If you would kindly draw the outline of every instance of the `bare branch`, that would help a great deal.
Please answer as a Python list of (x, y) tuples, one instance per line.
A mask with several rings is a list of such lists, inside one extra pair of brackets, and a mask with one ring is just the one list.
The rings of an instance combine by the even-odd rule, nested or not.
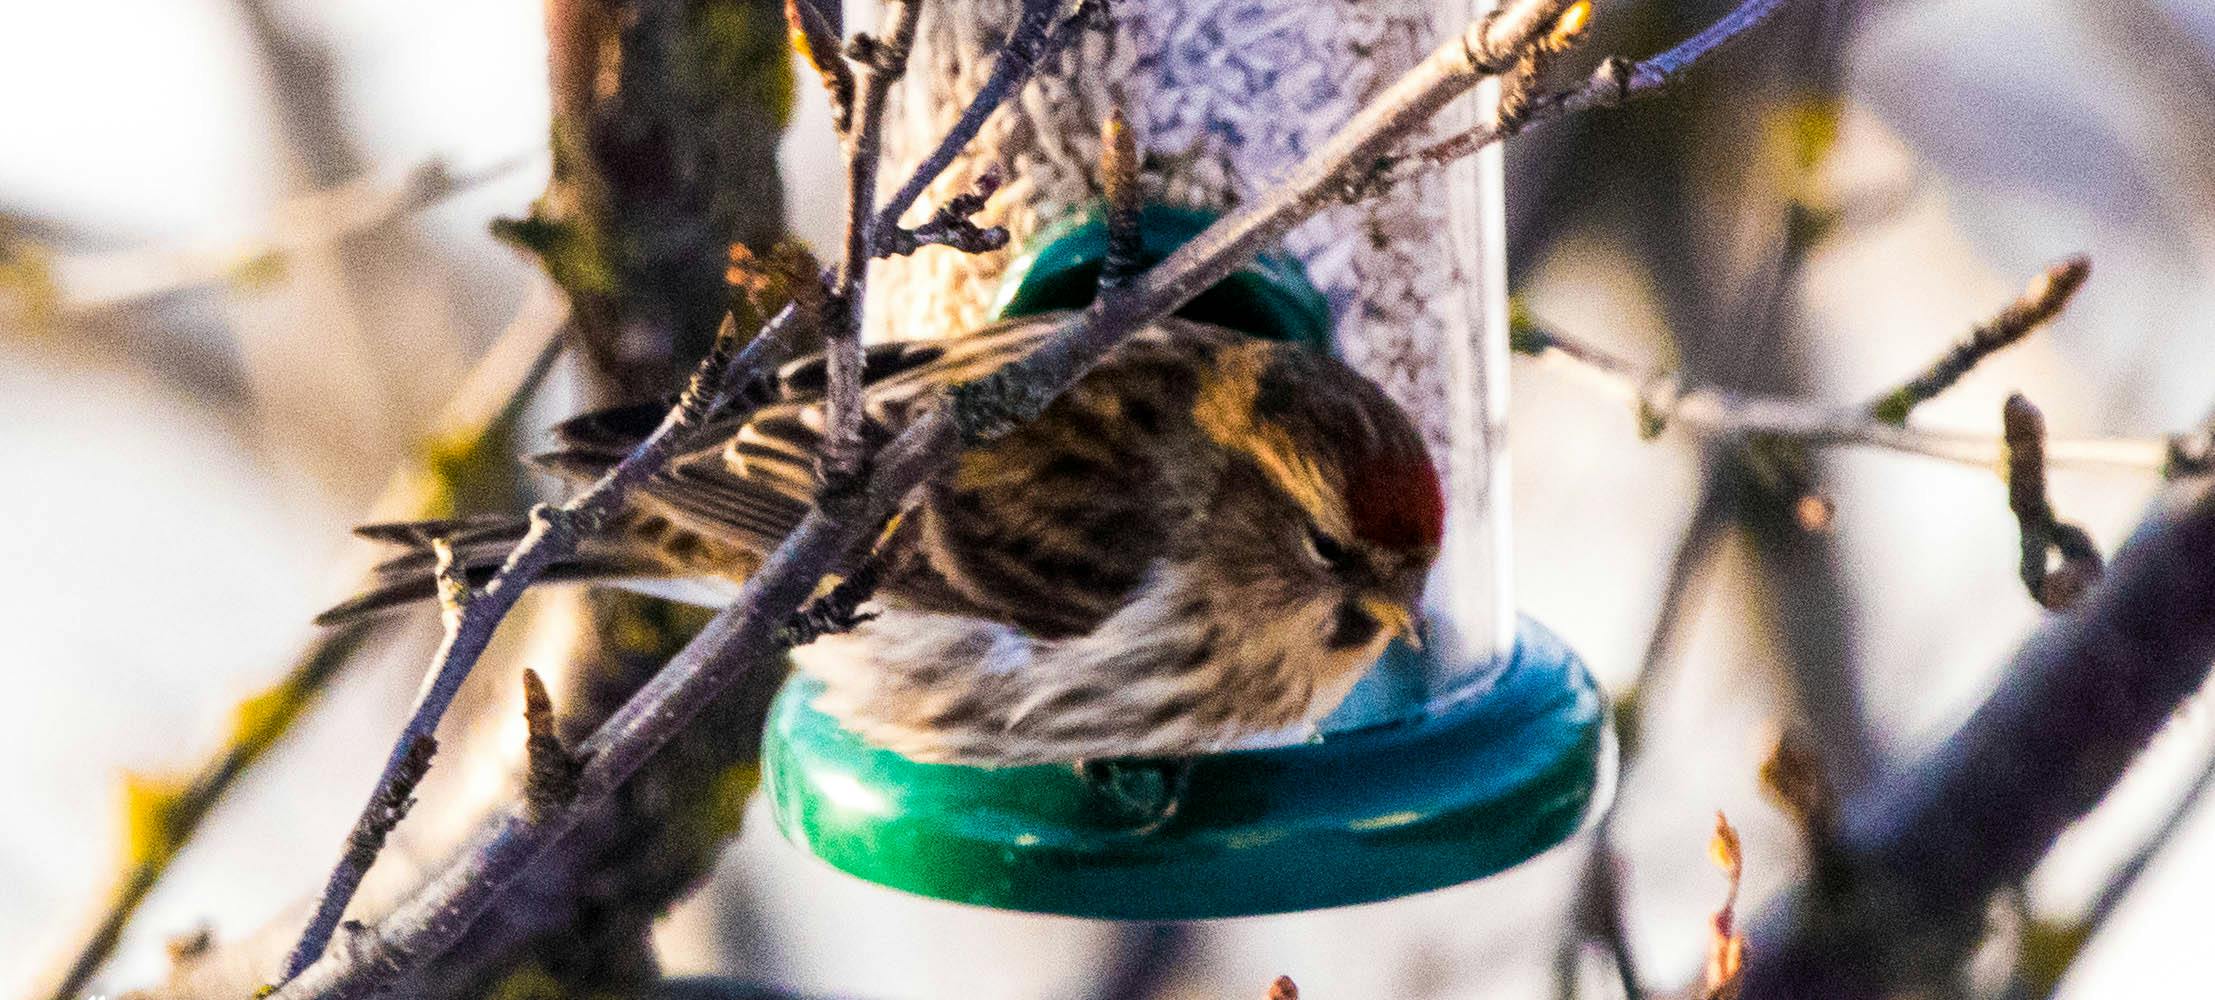
[(2101, 801), (2149, 740), (2205, 681), (2215, 654), (2215, 508), (2215, 482), (2181, 484), (2160, 500), (2097, 584), (2073, 607), (2049, 617), (2018, 650), (1993, 693), (1949, 738), (1921, 762), (1878, 781), (1841, 834), (1852, 877), (1823, 892), (1803, 887), (1757, 923), (1745, 994), (1748, 998), (1888, 996), (1934, 970), (1954, 967), (1974, 944), (1991, 896), (2025, 877), (2063, 831)]
[(2089, 276), (2090, 260), (2080, 254), (2049, 267), (2032, 281), (2025, 292), (1925, 370), (1898, 388), (1879, 397), (1870, 407), (1873, 416), (1892, 424), (1904, 424), (1913, 409), (1947, 390), (1985, 359), (2014, 344), (2056, 317)]
[[(2022, 546), (2020, 575), (2033, 598), (2051, 611), (2072, 605), (2102, 574), (2101, 554), (2088, 534), (2079, 526), (2058, 521), (2046, 494), (2044, 423), (2041, 413), (2019, 392), (2010, 396), (2003, 407), (2006, 446), (2009, 505), (2020, 527)], [(2058, 554), (2062, 565), (2049, 571), (2049, 557)]]
[(1066, 0), (1024, 0), (1017, 21), (979, 91), (931, 153), (922, 159), (896, 193), (877, 212), (869, 227), (875, 240), (899, 227), (899, 220), (977, 135), (994, 112), (1014, 97), (1043, 61), (1070, 43), (1081, 29), (1105, 9), (1106, 0), (1076, 0), (1073, 6)]
[(852, 72), (843, 55), (839, 26), (830, 19), (840, 8), (838, 3), (819, 4), (816, 0), (785, 0), (784, 11), (789, 30), (801, 55), (818, 73), (828, 96), (834, 128), (843, 136), (851, 127), (856, 85)]
[(369, 624), (356, 622), (324, 633), (303, 652), (294, 667), (265, 693), (243, 703), (235, 736), (196, 771), (186, 787), (165, 805), (164, 842), (136, 852), (86, 936), (42, 994), (52, 1000), (81, 1000), (92, 978), (112, 954), (135, 911), (165, 875), (176, 854), (193, 838), (208, 814), (267, 751), (365, 643), (370, 631)]
[(908, 255), (925, 246), (941, 245), (969, 253), (989, 252), (1005, 247), (1009, 239), (1008, 230), (1000, 226), (980, 227), (971, 218), (982, 210), (1003, 183), (1003, 176), (995, 166), (980, 174), (972, 190), (948, 200), (927, 222), (913, 229), (895, 226), (882, 231), (877, 242), (877, 254), (882, 257)]
[[(287, 963), (304, 963), (320, 953), (340, 920), (352, 894), (380, 854), (388, 836), (414, 804), (413, 791), (427, 773), (438, 744), (435, 738), (425, 733), (407, 733), (394, 752), (371, 797), (345, 841), (344, 848), (308, 927), (317, 938), (303, 937)], [(303, 959), (300, 952), (312, 943), (316, 952)], [(343, 886), (343, 892), (331, 891), (336, 886)]]
[[(373, 623), (358, 620), (320, 632), (298, 653), (282, 680), (240, 705), (233, 737), (198, 767), (168, 808), (164, 849), (136, 858), (118, 879), (109, 901), (46, 995), (54, 1000), (75, 1000), (112, 951), (137, 908), (165, 874), (173, 856), (198, 833), (202, 820), (287, 733), (305, 710), (348, 665), (372, 633)], [(432, 422), (429, 437), (445, 455), (475, 455), (502, 437), (495, 430), (507, 424), (534, 393), (562, 349), (569, 318), (567, 305), (544, 284), (536, 284), (517, 314)], [(369, 507), (374, 519), (432, 515), (448, 498), (443, 491), (450, 487), (427, 448), (394, 472), (383, 495)]]
[(1520, 116), (1503, 116), (1460, 135), (1410, 154), (1382, 158), (1347, 191), (1351, 201), (1429, 172), (1518, 133), (1532, 125), (1572, 112), (1620, 106), (1630, 100), (1658, 93), (1702, 58), (1765, 21), (1786, 0), (1748, 0), (1696, 36), (1656, 56), (1634, 63), (1618, 57), (1607, 57), (1582, 86), (1537, 97), (1522, 104)]
[[(1996, 466), (2004, 456), (2004, 442), (1993, 435), (1908, 428), (1875, 418), (1866, 407), (1836, 407), (1741, 393), (1715, 387), (1687, 387), (1673, 371), (1645, 367), (1558, 333), (1520, 322), (1514, 334), (1517, 353), (1569, 362), (1601, 388), (1630, 402), (1637, 411), (1642, 433), (1650, 437), (1670, 426), (1686, 427), (1709, 436), (1731, 438), (1765, 434), (1809, 443), (1876, 447), (1985, 468)], [(2045, 459), (2052, 464), (2109, 467), (2161, 474), (2169, 467), (2171, 438), (2080, 438), (2048, 440)]]
[[(1225, 216), (1119, 295), (1102, 298), (1083, 313), (1064, 319), (1037, 350), (984, 380), (992, 389), (953, 392), (917, 419), (868, 464), (866, 486), (853, 492), (856, 503), (813, 509), (744, 584), (736, 600), (579, 748), (587, 757), (576, 798), (555, 812), (535, 818), (514, 807), (492, 818), (467, 852), (361, 939), (362, 946), (322, 958), (275, 992), (281, 998), (362, 996), (401, 971), (446, 949), (505, 886), (736, 679), (781, 651), (780, 635), (826, 574), (915, 486), (951, 461), (967, 439), (1034, 415), (1124, 338), (1167, 315), (1333, 200), (1347, 175), (1423, 124), (1447, 103), (1499, 69), (1560, 15), (1560, 0), (1523, 0), (1447, 42), (1360, 112), (1277, 189)], [(471, 610), (499, 602), (505, 591), (496, 580)], [(664, 431), (679, 421), (680, 406), (664, 423)], [(864, 260), (849, 243), (849, 263)]]
[(1098, 284), (1104, 293), (1115, 292), (1125, 287), (1142, 267), (1142, 238), (1140, 230), (1141, 195), (1138, 182), (1139, 157), (1134, 136), (1120, 107), (1113, 107), (1101, 130), (1099, 177), (1105, 195), (1107, 247)]
[(2063, 939), (2070, 942), (2070, 953), (2051, 966), (2050, 978), (2042, 982), (2026, 977), (2022, 968), (2004, 996), (2011, 1000), (2045, 1000), (2053, 995), (2061, 977), (2111, 920), (2157, 858), (2166, 850), (2197, 811), (2210, 789), (2215, 787), (2215, 753), (2209, 754), (2187, 787), (2144, 840), (2112, 871), (2082, 915), (2071, 923)]
[[(363, 826), (404, 777), (413, 747), (430, 736), (502, 621), (529, 586), (574, 550), (582, 534), (597, 530), (619, 508), (631, 490), (661, 469), (713, 407), (793, 354), (790, 335), (797, 311), (788, 307), (740, 350), (734, 351), (735, 325), (727, 320), (675, 405), (655, 430), (596, 483), (558, 508), (542, 505), (532, 511), (531, 528), (491, 581), (451, 618), (424, 685), (357, 827)], [(313, 917), (288, 958), (284, 974), (289, 980), (319, 957), (374, 858), (349, 851), (327, 880)]]
[(886, 11), (890, 30), (883, 38), (859, 34), (848, 47), (848, 56), (861, 65), (854, 121), (846, 132), (847, 182), (844, 247), (824, 321), (828, 376), (826, 428), (819, 457), (827, 494), (843, 493), (854, 486), (862, 459), (862, 372), (861, 321), (868, 266), (878, 256), (871, 227), (879, 174), (883, 128), (891, 87), (904, 74), (923, 0), (890, 0)]
[(264, 232), (247, 242), (175, 247), (137, 247), (111, 251), (59, 254), (46, 266), (57, 284), (58, 308), (71, 314), (126, 307), (160, 295), (202, 286), (257, 286), (282, 277), (301, 255), (392, 224), (449, 199), (516, 175), (545, 154), (510, 156), (485, 166), (461, 171), (442, 159), (432, 158), (397, 176), (361, 176), (287, 200), (272, 211)]

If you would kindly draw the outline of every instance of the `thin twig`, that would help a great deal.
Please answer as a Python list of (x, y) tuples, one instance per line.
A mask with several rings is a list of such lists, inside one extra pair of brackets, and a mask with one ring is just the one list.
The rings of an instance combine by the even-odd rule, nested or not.
[(1104, 293), (1117, 293), (1128, 284), (1143, 267), (1142, 238), (1140, 227), (1141, 197), (1138, 180), (1139, 160), (1135, 137), (1120, 106), (1111, 108), (1101, 130), (1099, 175), (1105, 197), (1107, 246), (1098, 283)]
[[(2102, 560), (2096, 544), (2080, 526), (2059, 521), (2046, 494), (2045, 423), (2038, 409), (2021, 393), (2010, 395), (2003, 408), (2009, 505), (2020, 527), (2021, 547), (2020, 576), (2035, 601), (2052, 611), (2072, 605), (2102, 574)], [(2058, 554), (2060, 566), (2049, 569), (2049, 558)]]
[(2066, 961), (2053, 963), (2053, 980), (2041, 983), (2017, 982), (2005, 993), (2009, 1000), (2046, 1000), (2052, 996), (2067, 968), (2108, 924), (2162, 852), (2167, 849), (2194, 814), (2215, 783), (2215, 753), (2210, 753), (2186, 788), (2157, 825), (2111, 873), (2082, 915), (2073, 922), (2065, 936), (2073, 948)]
[(132, 858), (85, 937), (42, 995), (53, 1000), (81, 1000), (92, 980), (120, 942), (132, 916), (168, 870), (178, 851), (196, 834), (208, 814), (289, 729), (294, 720), (360, 650), (373, 629), (370, 623), (354, 622), (325, 633), (305, 650), (292, 670), (268, 692), (242, 705), (237, 734), (201, 767), (185, 787), (163, 806), (162, 843), (135, 846)]
[(928, 188), (980, 132), (991, 116), (1014, 96), (1048, 57), (1066, 46), (1107, 7), (1104, 0), (1024, 0), (1013, 29), (994, 60), (986, 80), (930, 154), (922, 159), (897, 191), (866, 224), (872, 239), (883, 240)]
[[(1611, 719), (1617, 735), (1619, 782), (1629, 781), (1644, 749), (1642, 730), (1645, 696), (1656, 689), (1664, 672), (1678, 661), (1681, 644), (1708, 591), (1712, 565), (1731, 522), (1732, 495), (1710, 478), (1676, 548), (1663, 582), (1661, 602), (1634, 678), (1615, 695)], [(1579, 902), (1571, 915), (1560, 966), (1559, 996), (1571, 1000), (1575, 995), (1576, 962), (1584, 942), (1596, 938), (1607, 948), (1625, 1000), (1641, 1000), (1646, 994), (1639, 980), (1623, 914), (1614, 835), (1618, 799), (1609, 804), (1594, 826), (1589, 855), (1573, 898)]]
[(980, 253), (998, 250), (1006, 246), (1011, 234), (1002, 226), (978, 226), (972, 217), (982, 210), (1004, 181), (997, 166), (986, 170), (978, 177), (972, 190), (951, 198), (923, 224), (912, 229), (896, 226), (880, 231), (876, 249), (880, 257), (909, 255), (926, 246), (940, 245), (968, 253)]
[(1921, 373), (1874, 401), (1869, 410), (1877, 419), (1903, 426), (1914, 408), (1944, 392), (1984, 360), (2019, 341), (2057, 316), (2089, 276), (2090, 260), (2079, 254), (2046, 269), (2029, 284), (2022, 294)]
[(1745, 991), (1748, 998), (1878, 996), (1909, 992), (1931, 971), (1956, 968), (1976, 942), (1991, 897), (2025, 877), (2065, 830), (2098, 804), (2180, 704), (2203, 687), (2215, 656), (2215, 507), (2215, 484), (2197, 480), (2179, 484), (2157, 502), (2098, 584), (2068, 610), (2049, 616), (2018, 649), (1989, 698), (1921, 762), (1887, 775), (1857, 801), (1854, 821), (1841, 830), (1842, 852), (1853, 864), (1843, 891), (1797, 890), (1756, 923)]
[(415, 736), (404, 748), (391, 781), (380, 786), (347, 838), (344, 863), (366, 869), (380, 852), (388, 836), (414, 805), (413, 791), (427, 773), (437, 749), (437, 740), (429, 736)]
[(210, 285), (255, 286), (283, 275), (297, 255), (369, 231), (379, 229), (460, 195), (516, 175), (545, 154), (510, 156), (483, 167), (460, 171), (442, 159), (430, 159), (396, 176), (361, 176), (290, 199), (271, 210), (265, 233), (247, 243), (178, 247), (137, 247), (112, 251), (58, 255), (50, 264), (64, 310), (75, 312), (120, 308), (163, 294)]
[[(364, 821), (403, 776), (413, 747), (432, 736), (456, 693), (525, 589), (573, 551), (582, 535), (597, 530), (619, 508), (632, 489), (662, 469), (701, 420), (738, 387), (779, 365), (793, 353), (791, 333), (797, 310), (785, 309), (742, 349), (734, 352), (735, 326), (728, 319), (674, 407), (652, 433), (589, 488), (559, 507), (534, 508), (529, 532), (494, 576), (450, 621), (415, 704), (364, 812)], [(311, 919), (284, 966), (286, 979), (295, 976), (320, 956), (375, 856), (348, 851), (330, 874)]]
[[(1765, 434), (1813, 443), (1876, 447), (1986, 468), (1996, 467), (2004, 458), (2004, 441), (1988, 434), (1907, 428), (1875, 418), (1866, 407), (1835, 407), (1736, 392), (1718, 387), (1688, 387), (1675, 372), (1645, 367), (1559, 333), (1526, 326), (1516, 330), (1515, 350), (1522, 354), (1566, 360), (1604, 389), (1633, 403), (1648, 437), (1670, 426), (1686, 427), (1709, 436), (1731, 438)], [(2048, 440), (2045, 454), (2049, 464), (2111, 467), (2161, 474), (2169, 467), (2170, 438), (2078, 438)]]
[(890, 0), (887, 11), (889, 30), (882, 38), (858, 34), (848, 47), (847, 57), (861, 65), (853, 120), (846, 132), (847, 198), (843, 252), (824, 317), (827, 364), (827, 416), (820, 458), (826, 497), (842, 494), (854, 487), (860, 470), (863, 428), (861, 323), (868, 268), (877, 255), (871, 227), (881, 160), (882, 132), (892, 86), (904, 75), (923, 0)]
[(1348, 190), (1349, 201), (1400, 184), (1520, 133), (1530, 126), (1569, 113), (1620, 106), (1630, 100), (1656, 94), (1707, 55), (1762, 23), (1786, 0), (1747, 0), (1696, 36), (1656, 56), (1633, 63), (1616, 56), (1605, 59), (1582, 86), (1535, 97), (1523, 105), (1521, 116), (1503, 117), (1413, 153), (1382, 158)]
[[(110, 899), (45, 995), (53, 1000), (76, 1000), (113, 951), (138, 907), (166, 873), (173, 858), (197, 833), (205, 817), (276, 744), (289, 734), (294, 723), (348, 665), (375, 629), (367, 620), (342, 624), (318, 633), (297, 655), (282, 680), (241, 704), (232, 738), (201, 765), (165, 809), (163, 828), (168, 840), (157, 850), (139, 854), (118, 878)], [(393, 474), (385, 491), (369, 508), (373, 520), (440, 514), (447, 499), (435, 455), (472, 456), (504, 437), (496, 431), (510, 423), (544, 378), (562, 349), (570, 315), (565, 302), (544, 283), (536, 283), (519, 311), (434, 420), (424, 448)]]
[(825, 4), (812, 0), (785, 0), (784, 14), (796, 48), (805, 61), (817, 71), (829, 100), (833, 126), (843, 136), (851, 127), (856, 85), (853, 74), (843, 55), (839, 25), (833, 20), (841, 11), (841, 5), (835, 1)]
[[(1161, 318), (1250, 260), (1259, 249), (1335, 200), (1349, 173), (1374, 162), (1386, 147), (1410, 134), (1453, 99), (1511, 64), (1514, 56), (1560, 16), (1561, 0), (1522, 0), (1447, 42), (1378, 97), (1277, 187), (1227, 215), (1118, 295), (1101, 298), (1083, 313), (1063, 319), (1038, 349), (964, 392), (951, 393), (918, 418), (868, 464), (856, 504), (812, 509), (742, 586), (738, 598), (579, 747), (588, 758), (574, 800), (549, 815), (530, 817), (514, 806), (498, 814), (455, 862), (378, 924), (304, 970), (275, 992), (281, 999), (359, 997), (448, 947), (511, 881), (735, 680), (782, 650), (779, 634), (826, 574), (862, 540), (866, 527), (890, 516), (899, 498), (952, 461), (964, 442), (1034, 415), (1125, 338)], [(490, 587), (473, 608), (493, 602), (499, 588)]]

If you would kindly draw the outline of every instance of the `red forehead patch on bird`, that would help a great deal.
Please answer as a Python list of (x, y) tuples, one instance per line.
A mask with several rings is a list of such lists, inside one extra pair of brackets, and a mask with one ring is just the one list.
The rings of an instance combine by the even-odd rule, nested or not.
[(1370, 544), (1401, 549), (1438, 546), (1443, 533), (1444, 500), (1437, 475), (1427, 457), (1419, 453), (1412, 456), (1383, 456), (1363, 462), (1350, 470), (1348, 495), (1348, 517), (1355, 535)]

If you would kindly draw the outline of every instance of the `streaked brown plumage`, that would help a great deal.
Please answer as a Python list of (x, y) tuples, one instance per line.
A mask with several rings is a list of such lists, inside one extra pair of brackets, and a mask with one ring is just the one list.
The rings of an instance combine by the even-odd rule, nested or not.
[[(1208, 751), (1314, 722), (1332, 709), (1395, 633), (1407, 630), (1438, 542), (1443, 510), (1435, 474), (1408, 419), (1372, 384), (1340, 363), (1298, 347), (1172, 318), (1125, 342), (1034, 422), (970, 451), (915, 492), (877, 550), (884, 569), (873, 621), (799, 651), (799, 664), (827, 684), (819, 705), (872, 741), (919, 759), (1001, 764)], [(811, 359), (783, 372), (778, 403), (712, 430), (714, 444), (681, 457), (639, 491), (618, 525), (559, 571), (562, 576), (720, 584), (724, 596), (804, 514), (814, 490), (823, 368)], [(950, 385), (982, 376), (1034, 346), (1056, 317), (1019, 320), (957, 339), (873, 347), (867, 370), (868, 434), (887, 440)], [(648, 405), (589, 415), (559, 429), (564, 448), (539, 461), (579, 481), (599, 475), (653, 425), (660, 409)], [(473, 573), (487, 576), (521, 531), (512, 519), (364, 528), (369, 536), (399, 542), (445, 532)], [(430, 595), (429, 555), (415, 550), (385, 564), (381, 586), (325, 615), (327, 620)]]

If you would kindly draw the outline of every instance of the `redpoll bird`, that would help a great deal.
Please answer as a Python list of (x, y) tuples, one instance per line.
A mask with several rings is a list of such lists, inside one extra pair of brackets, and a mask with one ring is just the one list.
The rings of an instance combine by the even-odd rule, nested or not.
[[(1201, 753), (1310, 726), (1333, 710), (1396, 634), (1415, 638), (1415, 609), (1440, 540), (1444, 508), (1436, 474), (1409, 419), (1368, 379), (1311, 349), (1172, 318), (1123, 343), (1032, 423), (974, 448), (915, 491), (873, 555), (881, 569), (872, 620), (799, 651), (796, 662), (825, 685), (816, 705), (868, 740), (918, 760), (992, 765)], [(627, 511), (555, 576), (717, 584), (724, 598), (805, 513), (815, 490), (825, 365), (811, 358), (784, 369), (777, 402), (719, 428), (635, 493)], [(1057, 317), (1019, 319), (960, 339), (878, 345), (867, 354), (868, 434), (888, 440), (952, 385), (983, 376), (1036, 346)], [(430, 595), (435, 587), (422, 538), (443, 532), (479, 581), (489, 574), (523, 530), (511, 519), (365, 528), (365, 535), (419, 546), (385, 564), (378, 587), (324, 615), (326, 621)], [(539, 461), (567, 477), (588, 482), (621, 457), (661, 416), (659, 406), (616, 409), (571, 421), (559, 430), (564, 448)]]

